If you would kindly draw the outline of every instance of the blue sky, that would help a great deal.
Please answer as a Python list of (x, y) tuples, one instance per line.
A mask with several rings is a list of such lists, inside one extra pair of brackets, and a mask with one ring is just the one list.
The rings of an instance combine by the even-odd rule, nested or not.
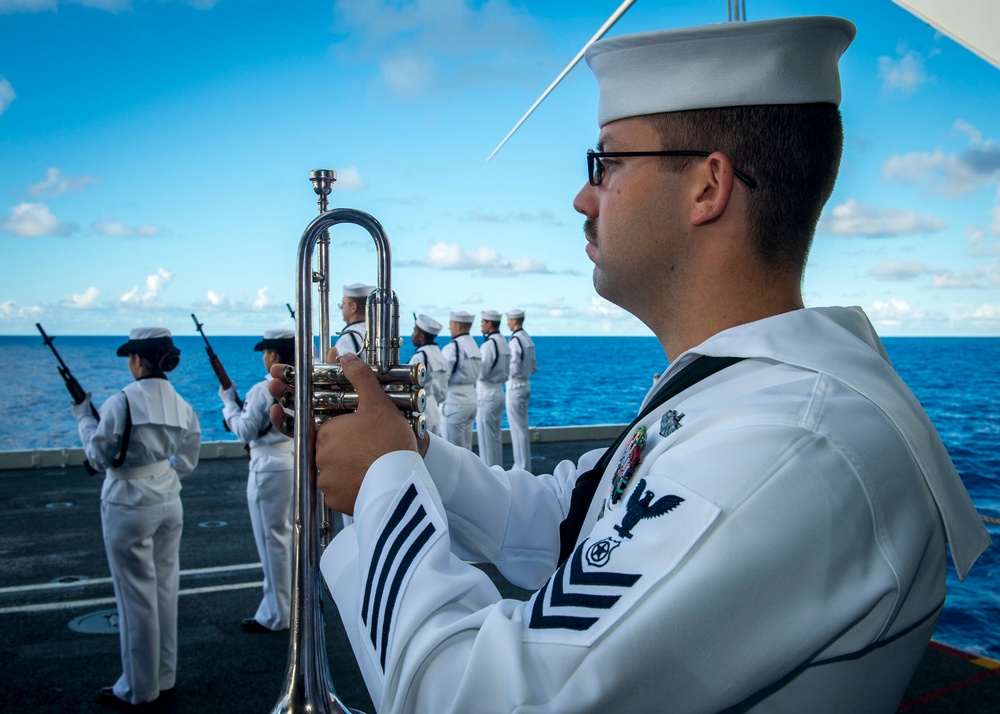
[[(317, 211), (309, 170), (335, 168), (339, 177), (329, 204), (367, 211), (384, 225), (393, 250), (393, 286), (400, 297), (403, 334), (411, 330), (410, 312), (425, 312), (443, 321), (450, 310), (526, 309), (528, 331), (541, 335), (650, 334), (638, 321), (594, 294), (580, 217), (570, 203), (586, 178), (585, 151), (596, 142), (596, 82), (581, 61), (490, 163), (485, 158), (616, 7), (620, 0), (371, 0), (274, 2), (266, 0), (0, 0), (0, 334), (29, 334), (40, 321), (50, 334), (123, 334), (136, 325), (164, 325), (178, 334), (194, 333), (189, 314), (196, 312), (210, 334), (250, 334), (292, 325), (284, 303), (293, 302), (298, 239)], [(803, 288), (807, 305), (854, 304), (864, 307), (883, 335), (1000, 335), (1000, 71), (888, 0), (746, 0), (749, 20), (808, 14), (839, 14), (857, 23), (859, 36), (842, 60), (846, 146), (838, 185), (821, 221)], [(609, 35), (726, 21), (726, 0), (637, 0)], [(355, 226), (340, 226), (332, 235), (332, 285), (376, 280), (373, 240)]]

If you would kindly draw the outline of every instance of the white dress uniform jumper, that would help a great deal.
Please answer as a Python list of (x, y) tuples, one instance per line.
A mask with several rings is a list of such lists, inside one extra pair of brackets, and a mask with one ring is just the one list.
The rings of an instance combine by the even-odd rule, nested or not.
[(448, 392), (449, 369), (441, 350), (436, 343), (430, 343), (417, 348), (408, 364), (424, 363), (427, 373), (425, 387), (426, 402), (425, 413), (427, 429), (430, 433), (441, 435), (441, 405), (446, 399)]
[[(507, 712), (516, 711), (716, 712), (732, 707), (755, 712), (893, 712), (924, 650), (944, 601), (946, 542), (961, 578), (990, 541), (944, 447), (916, 399), (894, 372), (870, 324), (858, 308), (796, 310), (724, 331), (677, 358), (651, 393), (706, 357), (726, 367), (688, 385), (640, 418), (589, 481), (583, 477), (602, 458), (599, 450), (541, 476), (486, 467), (476, 456), (433, 437), (424, 460), (412, 452), (391, 452), (374, 462), (357, 497), (354, 525), (335, 536), (320, 564), (379, 712)], [(512, 583), (537, 590), (527, 602), (502, 599), (487, 576), (467, 562), (493, 562)], [(573, 492), (590, 483), (592, 495), (578, 500)], [(575, 510), (577, 531), (563, 522)]]
[(116, 697), (132, 704), (154, 701), (162, 691), (174, 688), (177, 662), (177, 597), (180, 571), (178, 553), (182, 529), (181, 479), (197, 466), (200, 448), (200, 427), (194, 410), (177, 393), (162, 374), (133, 382), (101, 405), (99, 422), (89, 413), (89, 401), (74, 408), (86, 457), (95, 468), (107, 470), (101, 493), (102, 530), (118, 608), (122, 674), (112, 688)]
[(487, 465), (502, 465), (502, 451), (501, 426), (504, 407), (503, 385), (509, 375), (510, 351), (507, 343), (498, 331), (487, 336), (480, 348), (482, 363), (476, 386), (477, 403), (476, 426), (480, 456)]
[(510, 352), (510, 375), (506, 384), (505, 405), (510, 434), (515, 469), (531, 470), (531, 454), (528, 409), (531, 391), (530, 378), (537, 370), (537, 365), (534, 341), (523, 328), (514, 331), (508, 341)]
[(247, 393), (242, 411), (231, 395), (233, 391), (220, 391), (225, 404), (223, 414), (227, 425), (240, 442), (250, 446), (250, 455), (247, 498), (254, 539), (263, 570), (263, 596), (254, 616), (258, 623), (271, 630), (284, 630), (289, 628), (292, 580), (294, 472), (293, 440), (272, 427), (269, 416), (270, 407), (276, 402), (266, 387), (273, 377), (266, 375), (265, 379), (254, 385)]
[(443, 438), (460, 447), (471, 450), (472, 446), (472, 427), (476, 414), (476, 381), (480, 372), (481, 359), (479, 347), (472, 335), (464, 334), (453, 339), (441, 349), (449, 374), (448, 386), (446, 399), (441, 408)]

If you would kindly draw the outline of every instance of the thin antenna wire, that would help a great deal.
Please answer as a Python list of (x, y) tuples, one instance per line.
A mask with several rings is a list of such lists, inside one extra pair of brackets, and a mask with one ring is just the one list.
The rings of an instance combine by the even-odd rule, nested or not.
[(636, 0), (625, 0), (590, 40), (584, 46), (575, 57), (535, 102), (487, 158), (488, 163), (538, 106), (580, 60), (589, 46), (601, 38), (615, 23)]

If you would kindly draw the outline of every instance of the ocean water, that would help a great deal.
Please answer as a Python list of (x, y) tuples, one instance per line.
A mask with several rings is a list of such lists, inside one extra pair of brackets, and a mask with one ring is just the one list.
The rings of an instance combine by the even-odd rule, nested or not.
[[(885, 346), (896, 369), (914, 392), (940, 433), (981, 515), (1000, 519), (1000, 398), (1000, 338), (885, 338)], [(533, 426), (585, 425), (629, 422), (665, 361), (657, 341), (651, 337), (540, 337), (535, 337), (540, 372), (533, 377), (529, 419)], [(0, 436), (0, 451), (79, 446), (76, 425), (54, 358), (39, 336), (0, 336), (0, 378), (8, 420)], [(935, 636), (946, 643), (1000, 659), (1000, 595), (1000, 526), (986, 525), (997, 544), (981, 557), (964, 584), (958, 580), (949, 562), (948, 599)], [(131, 379), (125, 359), (114, 356), (124, 337), (85, 337), (57, 336), (54, 343), (74, 375), (99, 405)], [(199, 335), (175, 337), (183, 362), (170, 376), (173, 385), (198, 411), (205, 442), (233, 439), (222, 425), (218, 386)], [(264, 376), (261, 354), (252, 350), (259, 337), (210, 337), (213, 346), (241, 395)], [(414, 351), (407, 341), (400, 353), (405, 362)]]

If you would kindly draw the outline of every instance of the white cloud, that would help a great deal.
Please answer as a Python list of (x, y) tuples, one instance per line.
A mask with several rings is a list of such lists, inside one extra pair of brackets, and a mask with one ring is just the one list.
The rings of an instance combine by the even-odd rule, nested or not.
[(370, 62), (379, 69), (379, 82), (393, 95), (402, 98), (427, 97), (453, 91), (457, 87), (474, 83), (495, 83), (530, 74), (537, 78), (538, 55), (531, 52), (544, 44), (542, 34), (526, 11), (508, 0), (473, 1), (469, 0), (335, 0), (334, 21), (340, 38), (339, 51), (344, 60)]
[(553, 211), (546, 209), (542, 209), (536, 213), (524, 211), (509, 212), (503, 215), (488, 211), (483, 211), (479, 209), (471, 209), (461, 217), (466, 221), (486, 223), (536, 223), (547, 227), (564, 225)]
[(59, 220), (44, 203), (20, 203), (10, 209), (10, 216), (0, 229), (8, 233), (22, 237), (59, 236), (64, 237), (73, 234), (77, 229), (75, 225)]
[(620, 319), (631, 316), (625, 310), (599, 296), (591, 296), (590, 303), (585, 310), (587, 317), (601, 319)]
[[(133, 6), (132, 0), (0, 0), (0, 14), (9, 13), (53, 11), (57, 10), (59, 6), (78, 5), (88, 8), (114, 13), (131, 10)], [(213, 8), (220, 0), (180, 0), (185, 4), (195, 9), (206, 10)]]
[(891, 281), (910, 280), (924, 275), (928, 269), (924, 263), (915, 261), (906, 261), (887, 259), (883, 258), (878, 265), (868, 272), (877, 279)]
[(0, 303), (0, 320), (9, 319), (28, 318), (32, 318), (36, 317), (44, 312), (44, 308), (40, 306), (18, 306), (15, 300), (7, 300)]
[(257, 310), (261, 310), (273, 304), (274, 302), (274, 298), (271, 294), (269, 288), (265, 286), (257, 290), (257, 298), (252, 305), (252, 309)]
[(1000, 144), (991, 139), (983, 140), (980, 132), (963, 120), (957, 120), (952, 128), (967, 135), (970, 141), (968, 148), (963, 153), (945, 153), (940, 148), (932, 152), (913, 152), (903, 155), (890, 157), (882, 166), (883, 178), (888, 181), (894, 181), (904, 185), (923, 186), (929, 191), (943, 194), (950, 197), (957, 197), (977, 191), (987, 185), (1000, 186)]
[(16, 98), (16, 94), (10, 82), (2, 75), (0, 75), (0, 115), (2, 115)]
[(136, 227), (130, 226), (116, 219), (103, 218), (95, 221), (91, 224), (91, 230), (97, 234), (110, 237), (154, 237), (160, 235), (161, 231), (159, 227), (149, 224), (142, 224)]
[(214, 291), (216, 290), (209, 289), (206, 296), (209, 304), (215, 307), (224, 306), (227, 302), (227, 298), (225, 293)]
[(337, 170), (337, 179), (333, 185), (332, 190), (347, 191), (357, 191), (365, 189), (368, 185), (367, 180), (362, 177), (356, 166), (350, 166), (343, 170)]
[(881, 56), (877, 58), (878, 70), (878, 76), (882, 83), (883, 91), (890, 92), (899, 91), (906, 94), (914, 94), (920, 86), (935, 81), (925, 71), (923, 56), (918, 52), (906, 49), (905, 44), (901, 44), (897, 47), (895, 59), (888, 56)]
[(853, 197), (845, 202), (835, 206), (825, 214), (820, 224), (820, 229), (831, 234), (843, 236), (888, 237), (917, 233), (922, 234), (940, 232), (946, 228), (946, 221), (924, 214), (919, 214), (898, 209), (878, 209), (859, 203)]
[[(552, 274), (556, 272), (549, 269), (541, 262), (532, 258), (505, 258), (495, 249), (484, 245), (470, 251), (464, 250), (459, 244), (440, 241), (430, 247), (426, 258), (422, 261), (400, 262), (406, 265), (417, 265), (446, 270), (466, 270), (475, 271), (486, 277), (504, 277), (525, 274)], [(564, 271), (564, 274), (577, 274), (572, 271)]]
[(29, 185), (27, 191), (28, 195), (45, 197), (49, 198), (57, 197), (68, 192), (82, 190), (86, 185), (100, 182), (99, 177), (89, 176), (71, 177), (63, 175), (59, 168), (51, 167), (46, 170), (46, 177), (43, 181)]
[(127, 305), (147, 305), (155, 303), (160, 293), (170, 282), (173, 278), (173, 274), (159, 266), (156, 272), (147, 276), (145, 280), (145, 290), (142, 292), (137, 284), (130, 290), (121, 296), (120, 302)]
[(62, 302), (63, 305), (74, 309), (86, 309), (94, 306), (95, 302), (101, 293), (97, 287), (91, 286), (86, 289), (82, 294), (72, 294), (64, 298)]

